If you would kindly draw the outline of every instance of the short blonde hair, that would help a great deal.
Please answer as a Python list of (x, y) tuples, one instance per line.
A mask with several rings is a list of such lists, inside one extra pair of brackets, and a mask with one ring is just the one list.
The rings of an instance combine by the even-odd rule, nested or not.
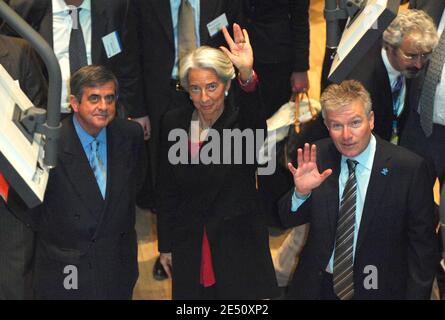
[(346, 80), (338, 84), (333, 84), (327, 87), (322, 94), (320, 101), (322, 109), (322, 116), (326, 121), (326, 110), (338, 110), (342, 109), (351, 105), (354, 101), (359, 100), (363, 102), (365, 114), (369, 116), (372, 110), (372, 104), (370, 96), (368, 92), (365, 88), (359, 81), (353, 80)]
[(400, 47), (404, 37), (409, 36), (414, 40), (417, 47), (425, 52), (431, 52), (438, 44), (439, 38), (432, 18), (422, 10), (411, 9), (406, 11), (399, 13), (389, 26), (383, 33), (383, 41), (384, 45), (388, 45), (396, 48)]
[(218, 77), (225, 85), (227, 87), (228, 83), (235, 77), (235, 70), (231, 61), (225, 53), (219, 49), (212, 48), (207, 46), (201, 46), (188, 54), (182, 59), (179, 68), (179, 77), (181, 85), (188, 91), (188, 77), (190, 70), (194, 68), (203, 69), (209, 69), (214, 70)]

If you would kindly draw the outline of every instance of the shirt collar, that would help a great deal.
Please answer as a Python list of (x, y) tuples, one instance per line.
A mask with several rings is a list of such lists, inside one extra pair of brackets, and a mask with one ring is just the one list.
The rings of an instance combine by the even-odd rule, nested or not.
[[(55, 14), (60, 13), (67, 12), (70, 10), (68, 6), (65, 2), (64, 0), (52, 0), (52, 13)], [(88, 10), (86, 11), (91, 11), (91, 0), (84, 0), (80, 6), (79, 7), (80, 9), (81, 7), (83, 11)]]
[(383, 48), (382, 47), (381, 53), (382, 59), (388, 74), (391, 87), (392, 87), (395, 82), (397, 79), (397, 78), (401, 73), (392, 66), (387, 55), (387, 50), (386, 50)]
[(349, 159), (356, 160), (358, 163), (358, 165), (362, 166), (371, 172), (376, 148), (376, 141), (375, 137), (371, 134), (370, 142), (369, 142), (367, 147), (358, 155), (354, 157), (350, 158), (348, 158), (342, 155), (342, 159), (341, 160), (342, 164), (346, 165), (346, 160)]
[(74, 127), (84, 149), (85, 148), (95, 139), (99, 142), (102, 143), (106, 143), (106, 128), (103, 128), (96, 137), (94, 137), (87, 133), (81, 126), (75, 114), (72, 116)]

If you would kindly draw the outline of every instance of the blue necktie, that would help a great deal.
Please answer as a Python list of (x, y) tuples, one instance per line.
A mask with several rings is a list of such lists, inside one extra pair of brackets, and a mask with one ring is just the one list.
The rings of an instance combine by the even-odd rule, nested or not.
[(395, 82), (392, 87), (393, 114), (392, 127), (392, 132), (390, 142), (396, 145), (398, 145), (399, 139), (399, 128), (398, 117), (399, 111), (401, 104), (401, 94), (403, 87), (405, 78), (404, 75), (400, 74), (397, 78)]
[(91, 167), (94, 173), (95, 177), (103, 198), (105, 199), (106, 183), (106, 169), (104, 163), (100, 157), (99, 149), (99, 145), (100, 143), (95, 138), (91, 143), (91, 151), (89, 161)]

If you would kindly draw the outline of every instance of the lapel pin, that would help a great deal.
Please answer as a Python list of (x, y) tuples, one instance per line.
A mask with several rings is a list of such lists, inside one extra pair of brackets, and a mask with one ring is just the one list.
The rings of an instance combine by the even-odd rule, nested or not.
[(384, 168), (381, 170), (381, 174), (385, 176), (387, 176), (388, 172), (389, 172), (388, 168)]

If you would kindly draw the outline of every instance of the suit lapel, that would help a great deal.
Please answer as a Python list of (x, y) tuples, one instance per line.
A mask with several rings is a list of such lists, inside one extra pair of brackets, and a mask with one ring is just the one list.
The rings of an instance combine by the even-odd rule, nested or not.
[(53, 20), (52, 7), (52, 3), (50, 0), (49, 3), (46, 9), (46, 13), (44, 14), (41, 22), (39, 28), (39, 32), (41, 35), (47, 42), (50, 46), (51, 47), (53, 47)]
[(218, 0), (201, 0), (200, 3), (200, 31), (199, 29), (200, 35), (200, 39), (201, 45), (207, 43), (210, 36), (207, 28), (207, 24), (213, 19), (216, 18), (216, 14), (218, 7), (215, 3)]
[(380, 104), (379, 109), (383, 112), (381, 113), (387, 115), (390, 117), (392, 114), (393, 107), (392, 104), (392, 92), (391, 85), (389, 81), (389, 76), (380, 53), (379, 52), (378, 58), (376, 71), (375, 82), (375, 86), (380, 88), (375, 92), (381, 91), (379, 103)]
[(63, 147), (60, 153), (60, 164), (64, 166), (66, 174), (78, 196), (90, 211), (93, 217), (97, 219), (98, 215), (97, 208), (101, 208), (103, 206), (103, 202), (101, 194), (95, 178), (87, 159), (80, 141), (75, 130), (71, 116), (65, 121), (63, 122), (66, 132), (64, 135)]
[(386, 187), (388, 184), (388, 179), (391, 179), (391, 167), (389, 162), (390, 158), (385, 150), (385, 146), (380, 138), (376, 137), (376, 150), (373, 165), (364, 203), (362, 216), (358, 234), (356, 253), (358, 251), (366, 236), (366, 233), (370, 225), (375, 214), (376, 208), (383, 201), (382, 198), (385, 193)]
[(100, 0), (91, 1), (91, 30), (92, 28), (91, 42), (92, 60), (93, 64), (103, 64), (102, 36), (106, 35), (107, 29), (108, 19), (106, 13), (106, 8), (111, 5), (107, 2), (103, 2)]
[(337, 219), (339, 208), (339, 177), (341, 168), (340, 164), (341, 160), (341, 156), (332, 142), (328, 147), (328, 152), (324, 156), (322, 162), (321, 168), (321, 172), (329, 168), (330, 168), (334, 171), (321, 186), (325, 190), (321, 193), (325, 195), (327, 219), (329, 227), (330, 234), (326, 238), (329, 242), (327, 245), (331, 246), (333, 242), (332, 241), (335, 237)]
[(104, 220), (105, 221), (107, 213), (112, 212), (109, 208), (113, 200), (119, 199), (120, 194), (126, 185), (122, 182), (128, 179), (126, 176), (127, 171), (125, 157), (125, 153), (119, 152), (119, 150), (126, 150), (120, 145), (127, 143), (124, 139), (120, 138), (125, 135), (119, 133), (118, 129), (112, 121), (107, 128), (107, 184), (106, 189), (105, 204), (100, 214), (98, 226), (96, 229), (95, 237), (96, 237), (101, 228), (100, 228)]

